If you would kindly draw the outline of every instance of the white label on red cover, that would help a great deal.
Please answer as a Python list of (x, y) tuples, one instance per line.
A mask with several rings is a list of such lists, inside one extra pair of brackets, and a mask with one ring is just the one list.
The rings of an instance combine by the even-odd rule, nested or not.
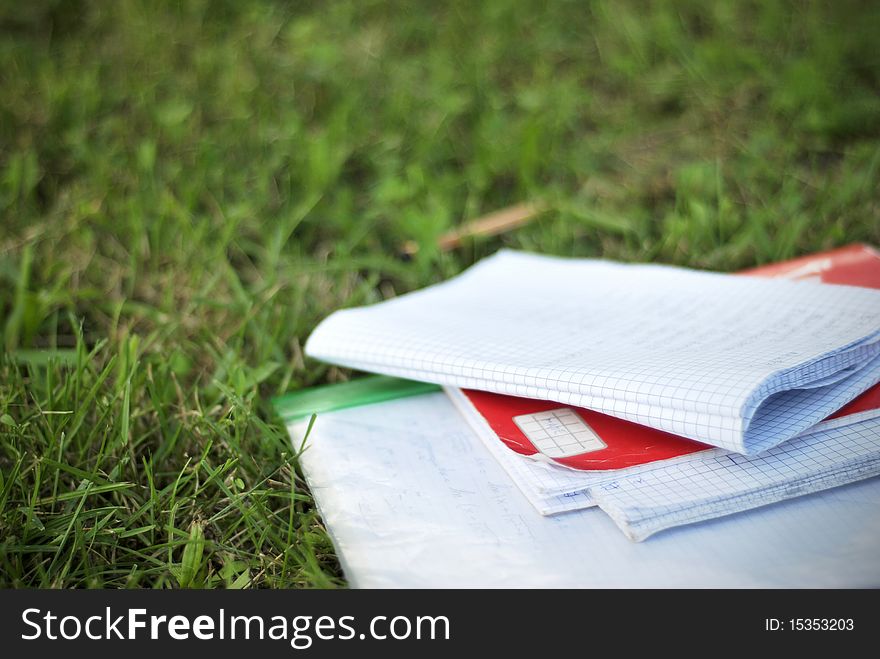
[(560, 408), (538, 413), (521, 415), (513, 418), (513, 420), (539, 452), (551, 458), (562, 458), (591, 452), (603, 449), (607, 446), (595, 432), (572, 408)]

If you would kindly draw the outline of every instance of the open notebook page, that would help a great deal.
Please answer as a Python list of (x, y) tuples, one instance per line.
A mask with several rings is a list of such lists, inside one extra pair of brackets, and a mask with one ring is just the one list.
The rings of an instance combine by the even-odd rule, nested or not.
[(551, 400), (600, 411), (740, 453), (757, 453), (790, 438), (822, 419), (880, 378), (880, 291), (844, 286), (818, 286), (811, 283), (741, 277), (652, 265), (626, 265), (586, 259), (566, 259), (502, 251), (445, 283), (372, 306), (335, 312), (314, 331), (305, 348), (308, 355), (341, 365), (435, 383)]

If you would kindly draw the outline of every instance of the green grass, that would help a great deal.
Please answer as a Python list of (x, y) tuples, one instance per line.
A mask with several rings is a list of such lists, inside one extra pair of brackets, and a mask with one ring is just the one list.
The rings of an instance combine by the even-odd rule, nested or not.
[[(732, 270), (858, 241), (880, 242), (880, 10), (872, 2), (663, 2), (240, 3), (58, 2), (3, 4), (0, 18), (0, 586), (182, 587), (333, 586), (345, 583), (270, 398), (285, 391), (352, 376), (303, 358), (302, 344), (317, 321), (338, 307), (372, 302), (446, 278), (502, 245), (554, 253)], [(499, 238), (473, 240), (449, 255), (430, 247), (438, 235), (464, 220), (525, 200), (542, 200), (548, 209), (535, 223)], [(411, 262), (397, 257), (397, 246), (411, 238), (424, 246)]]

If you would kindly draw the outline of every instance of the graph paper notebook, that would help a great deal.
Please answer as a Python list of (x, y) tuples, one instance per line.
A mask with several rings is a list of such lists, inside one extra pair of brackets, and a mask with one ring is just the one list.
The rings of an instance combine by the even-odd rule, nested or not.
[(800, 434), (880, 380), (880, 291), (846, 286), (819, 286), (809, 282), (716, 274), (657, 265), (628, 265), (592, 260), (573, 260), (503, 250), (445, 283), (372, 306), (336, 312), (319, 325), (306, 344), (307, 355), (358, 369), (448, 385), (553, 401), (594, 410), (739, 453), (756, 454)]
[(480, 428), (515, 453), (571, 469), (604, 472), (632, 468), (678, 458), (714, 448), (710, 446), (584, 408), (575, 408), (550, 401), (530, 399), (474, 390), (448, 388), (460, 398), (456, 405), (472, 408), (467, 418), (482, 421), (487, 428)]
[[(695, 519), (713, 517), (771, 502), (793, 494), (814, 491), (873, 475), (872, 461), (880, 451), (880, 432), (869, 417), (880, 415), (880, 385), (875, 386), (834, 414), (832, 419), (854, 415), (850, 421), (860, 421), (830, 437), (818, 434), (803, 438), (797, 455), (786, 445), (750, 461), (716, 448), (696, 456), (692, 450), (680, 457), (674, 457), (677, 441), (659, 451), (654, 448), (670, 440), (668, 435), (621, 420), (578, 409), (569, 409), (569, 416), (575, 415), (596, 433), (605, 445), (618, 448), (617, 453), (635, 453), (637, 460), (602, 459), (609, 451), (585, 444), (586, 453), (576, 454), (581, 444), (565, 424), (552, 429), (554, 447), (561, 445), (574, 454), (567, 458), (551, 458), (545, 454), (543, 463), (521, 458), (520, 454), (536, 456), (542, 447), (532, 443), (525, 431), (514, 420), (539, 410), (564, 414), (565, 406), (545, 401), (531, 401), (514, 397), (446, 388), (451, 398), (524, 494), (542, 514), (554, 514), (601, 503), (611, 509), (614, 496), (642, 482), (649, 504), (630, 514), (617, 509), (616, 520), (632, 537), (640, 539), (653, 532)], [(859, 245), (755, 270), (748, 274), (771, 276), (796, 276), (880, 288), (880, 253)], [(650, 471), (651, 483), (681, 481), (682, 472), (691, 474), (693, 481), (680, 485), (679, 503), (668, 511), (657, 505), (656, 486), (633, 478)], [(593, 471), (580, 473), (550, 465), (555, 462)], [(779, 456), (786, 460), (786, 470), (778, 469)], [(605, 490), (596, 486), (612, 483), (614, 488)], [(728, 481), (724, 496), (720, 495), (725, 477)], [(539, 434), (542, 441), (548, 443), (547, 432)], [(835, 448), (843, 437), (843, 448)], [(500, 448), (502, 444), (519, 454)], [(840, 427), (827, 423), (825, 428)]]
[(419, 382), (408, 385), (388, 378), (374, 377), (299, 393), (277, 399), (275, 406), (287, 424), (294, 446), (301, 446), (313, 413), (318, 413), (301, 458), (302, 467), (351, 586), (363, 587), (880, 587), (880, 480), (876, 479), (770, 506), (752, 512), (672, 530), (640, 543), (629, 542), (600, 509), (581, 510), (555, 517), (539, 517), (444, 395)]
[[(880, 474), (880, 409), (873, 407), (863, 410), (871, 397), (852, 405), (848, 414), (821, 423), (801, 435), (757, 456), (746, 456), (715, 448), (620, 469), (583, 471), (564, 468), (545, 461), (537, 461), (511, 451), (500, 441), (492, 428), (459, 389), (446, 388), (447, 394), (478, 437), (524, 495), (541, 515), (552, 515), (598, 505), (610, 513), (623, 532), (633, 540), (643, 540), (654, 533), (672, 527), (752, 509), (789, 498), (836, 487)], [(661, 491), (668, 494), (668, 484), (675, 484), (678, 494), (675, 505), (658, 495)], [(618, 500), (625, 492), (633, 503), (637, 491), (642, 497), (638, 504), (620, 505)]]

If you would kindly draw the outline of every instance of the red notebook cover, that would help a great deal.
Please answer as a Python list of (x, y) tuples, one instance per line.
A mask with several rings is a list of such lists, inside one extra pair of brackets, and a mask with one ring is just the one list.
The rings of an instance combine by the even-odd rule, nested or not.
[[(616, 470), (683, 456), (713, 447), (587, 409), (572, 407), (550, 401), (536, 400), (472, 390), (461, 390), (464, 395), (502, 441), (515, 452), (531, 456), (539, 455), (567, 467), (582, 470)], [(860, 286), (880, 289), (880, 252), (864, 245), (853, 245), (831, 251), (745, 271), (744, 275), (805, 279), (814, 278), (824, 283)], [(829, 418), (834, 418), (880, 407), (880, 383), (861, 395)]]

